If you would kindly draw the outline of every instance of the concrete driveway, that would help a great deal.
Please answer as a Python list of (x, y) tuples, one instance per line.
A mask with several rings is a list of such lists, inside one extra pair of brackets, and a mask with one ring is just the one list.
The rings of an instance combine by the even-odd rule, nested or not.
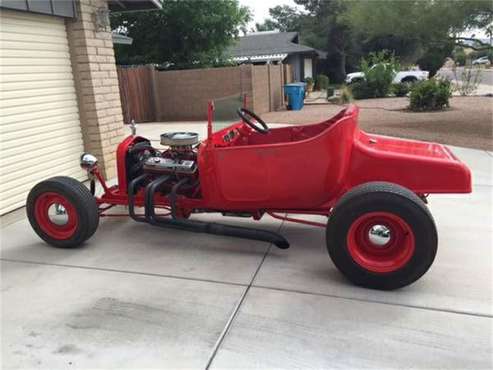
[[(454, 148), (455, 153), (471, 167), (474, 177), (474, 192), (469, 195), (443, 195), (430, 197), (430, 207), (438, 225), (440, 241), (438, 255), (432, 268), (423, 278), (411, 286), (392, 292), (373, 291), (352, 286), (339, 274), (326, 253), (324, 229), (286, 223), (266, 217), (257, 226), (271, 230), (279, 230), (291, 241), (291, 249), (284, 251), (260, 242), (157, 229), (124, 218), (102, 219), (97, 233), (83, 248), (64, 250), (46, 246), (34, 233), (25, 219), (1, 228), (2, 368), (184, 368), (199, 369), (264, 368), (376, 368), (492, 368), (492, 228), (493, 154), (483, 151)], [(230, 224), (249, 225), (249, 220), (227, 219)], [(160, 132), (162, 128), (142, 126), (141, 130)], [(220, 219), (215, 214), (201, 219)]]

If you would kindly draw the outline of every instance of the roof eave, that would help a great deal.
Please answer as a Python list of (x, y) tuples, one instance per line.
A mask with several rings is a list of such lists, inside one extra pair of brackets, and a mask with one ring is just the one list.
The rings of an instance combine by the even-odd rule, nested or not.
[(161, 1), (159, 0), (108, 0), (108, 4), (109, 8), (112, 12), (125, 12), (132, 11), (153, 10), (157, 10), (162, 8)]

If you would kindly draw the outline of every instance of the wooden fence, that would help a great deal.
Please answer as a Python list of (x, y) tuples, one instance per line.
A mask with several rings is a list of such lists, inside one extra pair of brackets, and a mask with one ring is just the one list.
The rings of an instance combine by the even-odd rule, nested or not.
[(124, 120), (126, 124), (130, 123), (133, 119), (137, 122), (149, 122), (157, 120), (154, 98), (153, 75), (154, 71), (152, 67), (145, 66), (143, 67), (128, 68), (120, 67), (117, 68), (119, 83), (119, 87)]
[(260, 114), (280, 109), (284, 105), (283, 84), (291, 80), (291, 69), (286, 65), (264, 65), (260, 66), (246, 65), (232, 67), (169, 71), (158, 71), (150, 66), (128, 68), (118, 67), (118, 73), (120, 92), (125, 123), (130, 123), (133, 118), (137, 122), (168, 121), (201, 120), (206, 118), (207, 106), (207, 101), (233, 95), (246, 96), (249, 108)]

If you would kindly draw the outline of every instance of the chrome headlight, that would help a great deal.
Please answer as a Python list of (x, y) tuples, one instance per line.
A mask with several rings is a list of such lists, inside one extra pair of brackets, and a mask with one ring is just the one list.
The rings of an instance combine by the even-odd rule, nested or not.
[(97, 165), (97, 159), (94, 155), (87, 153), (83, 153), (80, 158), (80, 164), (81, 168), (90, 171), (96, 167)]

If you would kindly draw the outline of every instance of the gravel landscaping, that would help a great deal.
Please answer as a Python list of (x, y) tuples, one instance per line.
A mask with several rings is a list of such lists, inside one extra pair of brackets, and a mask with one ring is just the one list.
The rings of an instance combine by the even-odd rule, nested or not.
[[(427, 141), (432, 141), (452, 145), (493, 151), (493, 97), (453, 97), (450, 101), (450, 109), (445, 111), (418, 113), (407, 111), (409, 102), (408, 98), (391, 98), (360, 100), (356, 103), (360, 108), (360, 127), (367, 132)], [(291, 123), (296, 124), (320, 122), (331, 116), (340, 110), (343, 106), (332, 104), (317, 104), (315, 105), (307, 105), (300, 111), (282, 111), (266, 113), (261, 116), (267, 123)]]

